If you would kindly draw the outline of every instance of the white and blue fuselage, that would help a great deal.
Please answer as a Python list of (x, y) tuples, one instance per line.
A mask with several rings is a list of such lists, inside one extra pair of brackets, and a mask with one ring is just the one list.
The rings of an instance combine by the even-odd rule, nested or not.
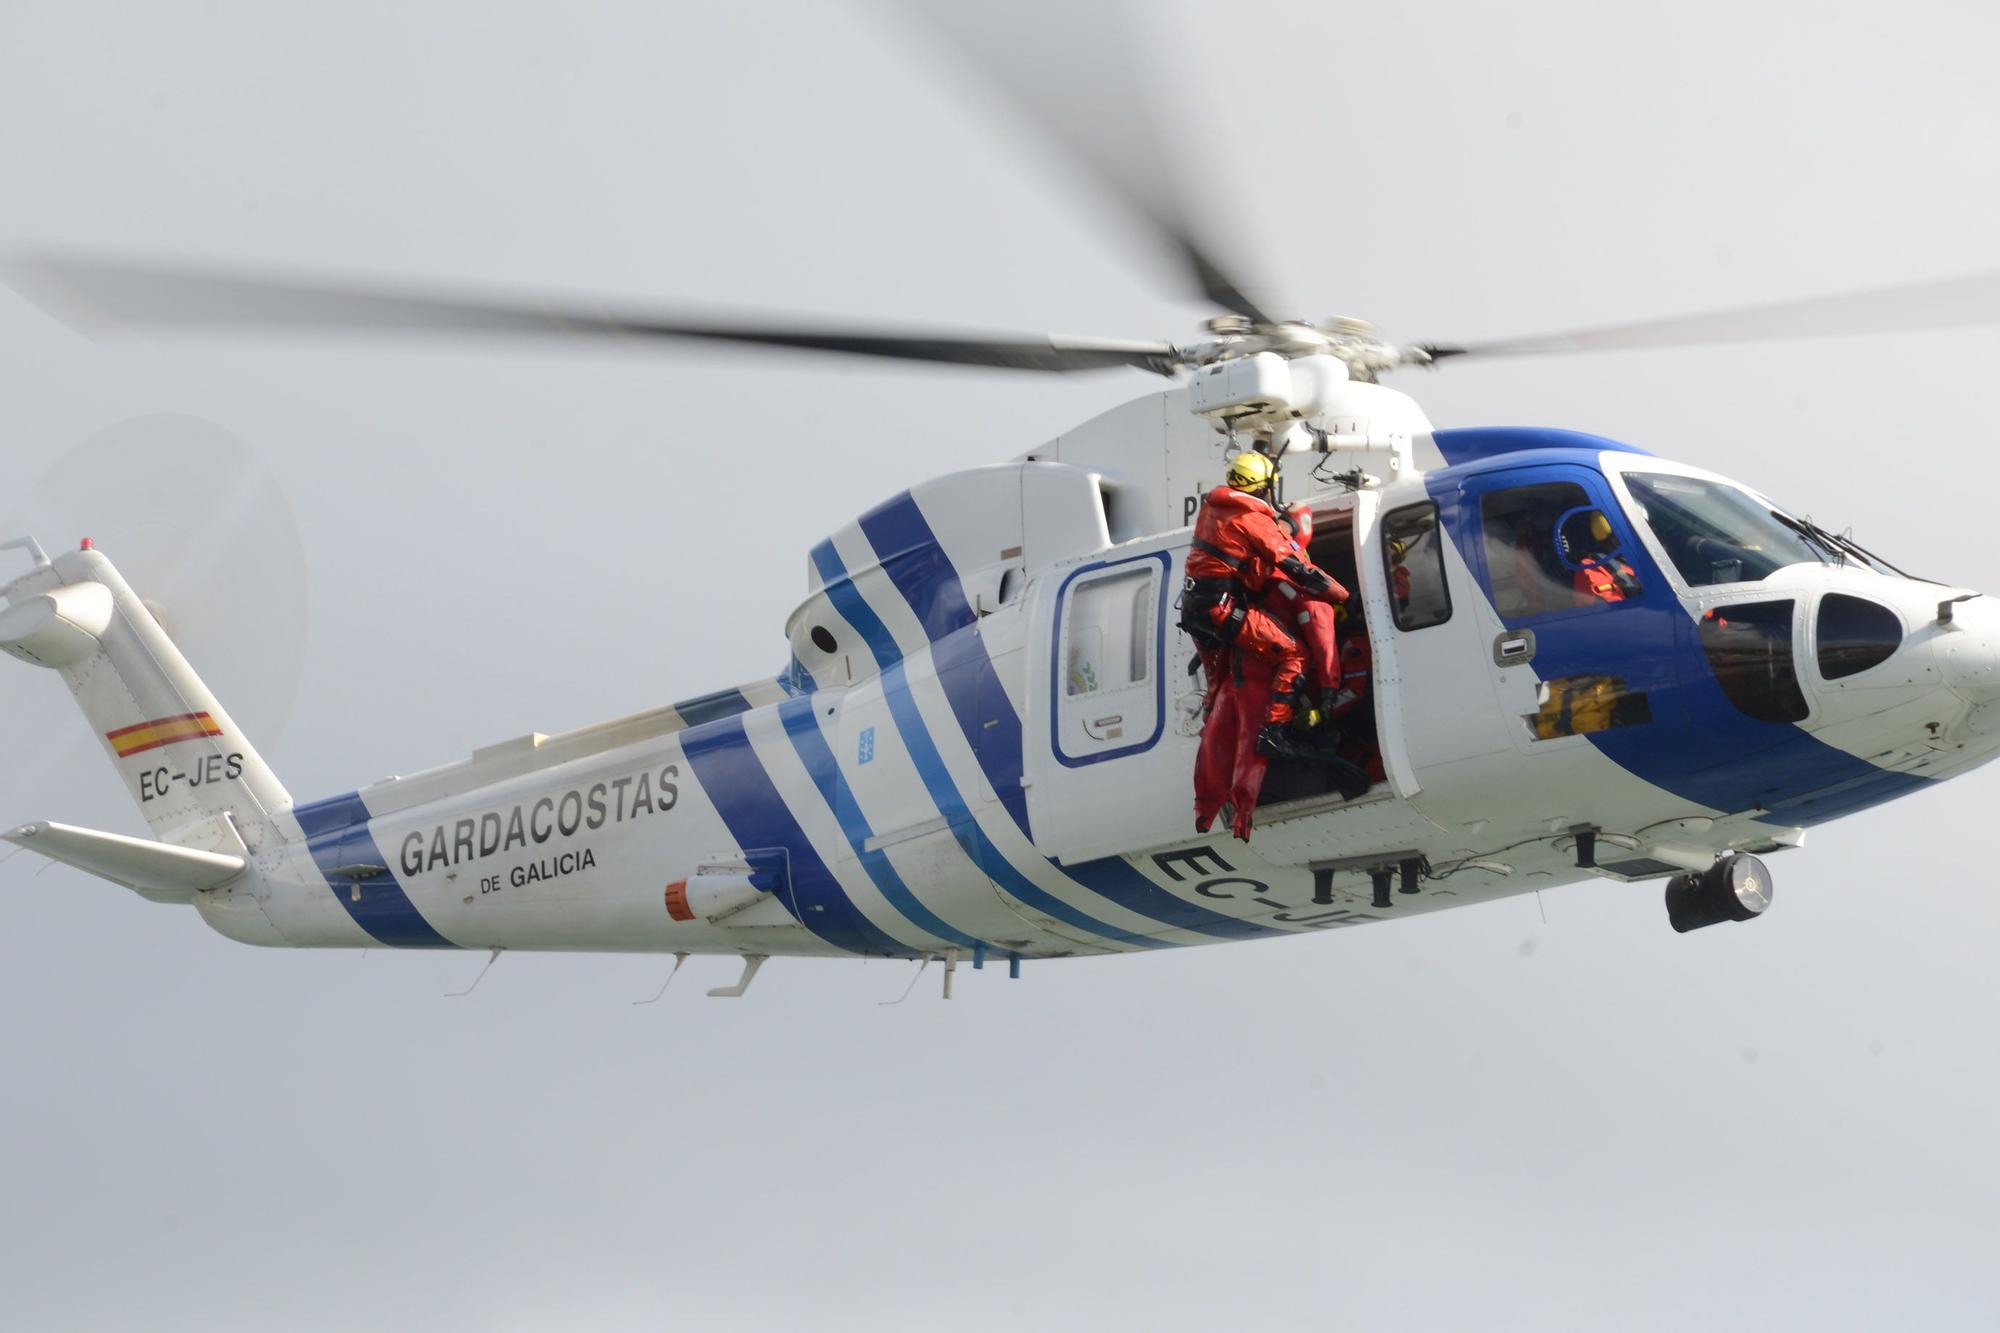
[[(788, 623), (792, 660), (779, 677), (566, 735), (520, 737), (451, 766), (293, 805), (182, 663), (132, 718), (100, 699), (90, 657), (61, 667), (161, 839), (243, 857), (244, 874), (185, 895), (224, 934), (258, 944), (898, 957), (1041, 958), (1201, 944), (1353, 925), (1590, 878), (1653, 880), (1739, 852), (1795, 847), (1806, 828), (1962, 773), (2000, 750), (2000, 609), (1758, 517), (1767, 503), (1713, 474), (1569, 431), (1477, 430), (1425, 432), (1415, 468), (1368, 487), (1319, 489), (1287, 458), (1290, 492), (1314, 502), (1317, 559), (1353, 585), (1375, 666), (1370, 695), (1382, 777), (1364, 798), (1276, 785), (1250, 842), (1194, 835), (1190, 810), (1201, 684), (1174, 615), (1195, 496), (1221, 477), (1223, 454), (1212, 432), (1151, 398), (1012, 463), (953, 475), (900, 494), (812, 548), (808, 597)], [(1540, 546), (1537, 513), (1606, 515), (1634, 586), (1616, 602), (1566, 595), (1573, 568)], [(16, 585), (15, 598), (63, 584), (122, 584), (97, 552), (66, 555)], [(184, 738), (123, 754), (148, 714), (211, 719)], [(118, 649), (112, 627), (97, 676), (150, 670)], [(1410, 866), (1395, 892), (1384, 907), (1377, 871)]]

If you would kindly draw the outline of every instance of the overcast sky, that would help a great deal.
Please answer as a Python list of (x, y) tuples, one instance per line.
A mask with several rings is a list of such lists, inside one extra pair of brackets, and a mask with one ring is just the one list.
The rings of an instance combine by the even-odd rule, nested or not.
[[(1993, 887), (1985, 841), (1998, 774), (1984, 773), (1828, 827), (1773, 861), (1778, 904), (1758, 923), (1674, 936), (1653, 885), (1588, 884), (1349, 933), (961, 975), (949, 1005), (904, 965), (774, 960), (743, 1001), (704, 999), (735, 966), (701, 959), (651, 1008), (666, 959), (507, 955), (468, 999), (478, 955), (254, 951), (211, 934), (196, 917), (21, 855), (0, 871), (0, 1325), (24, 1328), (1879, 1328), (1983, 1325), (2000, 1297)], [(848, 5), (7, 4), (0, 8), (0, 245), (60, 242), (169, 256), (981, 328), (1184, 338), (1199, 318), (1156, 255), (1064, 163), (896, 26)], [(81, 441), (168, 412), (253, 448), (295, 509), (311, 585), (304, 669), (287, 725), (264, 686), (240, 719), (299, 798), (329, 795), (530, 730), (558, 731), (776, 671), (812, 542), (912, 480), (1008, 457), (1151, 386), (1135, 371), (1069, 380), (760, 357), (347, 343), (90, 345), (1, 290), (0, 512)], [(1500, 336), (1991, 270), (2000, 227), (1998, 19), (1991, 5), (1230, 4), (1145, 6), (1162, 116), (1215, 230), (1301, 314), (1359, 314), (1412, 341)], [(1551, 424), (1592, 430), (1727, 472), (1929, 576), (2000, 591), (1989, 387), (2000, 334), (1982, 331), (1467, 366), (1403, 379), (1440, 425)], [(56, 681), (0, 662), (0, 817), (143, 829)], [(267, 562), (230, 522), (194, 507), (166, 547), (207, 561), (222, 598)], [(188, 647), (216, 686), (262, 673), (254, 613)], [(111, 553), (129, 512), (87, 515)]]

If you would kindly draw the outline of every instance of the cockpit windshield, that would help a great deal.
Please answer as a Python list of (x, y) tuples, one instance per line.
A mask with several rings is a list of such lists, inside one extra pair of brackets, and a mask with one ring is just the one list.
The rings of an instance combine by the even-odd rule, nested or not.
[(1652, 530), (1684, 581), (1691, 586), (1760, 581), (1781, 568), (1808, 562), (1842, 563), (1861, 554), (1847, 549), (1842, 540), (1806, 522), (1781, 514), (1737, 487), (1708, 480), (1668, 474), (1626, 473), (1624, 479), (1635, 502), (1636, 516)]

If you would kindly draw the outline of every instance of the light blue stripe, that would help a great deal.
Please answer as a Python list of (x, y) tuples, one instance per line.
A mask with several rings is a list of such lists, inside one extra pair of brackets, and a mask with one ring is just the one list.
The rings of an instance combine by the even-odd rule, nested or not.
[(1051, 917), (1100, 936), (1143, 947), (1164, 947), (1168, 942), (1109, 925), (1059, 899), (1032, 882), (1000, 852), (977, 823), (948, 772), (909, 689), (902, 654), (886, 627), (854, 586), (830, 541), (816, 545), (811, 555), (821, 575), (825, 593), (838, 612), (867, 642), (879, 665), (882, 688), (897, 729), (923, 783), (960, 844), (986, 874), (1017, 899)]
[(873, 831), (859, 810), (817, 720), (815, 703), (807, 698), (790, 699), (780, 706), (780, 716), (797, 752), (822, 797), (841, 825), (843, 835), (884, 898), (913, 925), (937, 938), (968, 946), (982, 945), (978, 939), (945, 923), (923, 904), (907, 886), (884, 852), (866, 848)]
[(700, 787), (747, 858), (761, 851), (782, 852), (790, 868), (788, 888), (781, 898), (800, 924), (825, 941), (858, 954), (904, 957), (916, 956), (911, 947), (887, 934), (858, 911), (816, 851), (753, 749), (741, 717), (728, 717), (681, 733), (683, 752)]

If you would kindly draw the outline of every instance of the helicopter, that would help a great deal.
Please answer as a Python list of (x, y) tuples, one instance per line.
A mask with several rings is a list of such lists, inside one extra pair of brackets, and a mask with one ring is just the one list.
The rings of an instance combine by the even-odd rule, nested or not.
[[(1571, 431), (1439, 428), (1383, 377), (1467, 357), (1670, 344), (1700, 337), (1914, 327), (1981, 281), (1501, 343), (1395, 345), (1360, 321), (1283, 319), (1254, 299), (1154, 189), (1132, 190), (1130, 159), (1106, 175), (1159, 230), (1221, 313), (1188, 343), (756, 327), (58, 256), (29, 262), (15, 286), (82, 325), (332, 327), (687, 338), (1062, 373), (1133, 367), (1178, 381), (997, 465), (918, 484), (840, 528), (810, 551), (807, 595), (785, 621), (789, 655), (777, 674), (573, 733), (505, 740), (460, 762), (320, 801), (295, 802), (104, 552), (16, 543), (33, 567), (6, 585), (0, 648), (64, 677), (155, 834), (151, 842), (46, 821), (18, 826), (9, 839), (161, 901), (190, 904), (225, 936), (264, 945), (633, 951), (741, 956), (740, 995), (770, 956), (850, 956), (1009, 962), (1265, 937), (1369, 923), (1587, 878), (1665, 882), (1671, 923), (1688, 929), (1757, 917), (1771, 900), (1763, 857), (1800, 845), (1808, 828), (1971, 769), (2000, 749), (2000, 616), (1970, 590), (1920, 581), (1721, 474)], [(1316, 518), (1312, 558), (1353, 588), (1374, 662), (1369, 697), (1382, 778), (1357, 797), (1315, 787), (1311, 770), (1279, 774), (1248, 844), (1194, 834), (1188, 811), (1201, 688), (1172, 614), (1196, 505), (1239, 447), (1266, 450)], [(1601, 518), (1638, 585), (1618, 604), (1577, 604), (1559, 533)]]

